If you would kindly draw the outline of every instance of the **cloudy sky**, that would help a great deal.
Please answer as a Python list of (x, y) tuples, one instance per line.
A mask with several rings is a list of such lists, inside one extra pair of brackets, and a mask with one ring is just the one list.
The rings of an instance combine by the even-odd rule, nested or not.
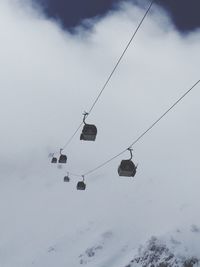
[[(58, 149), (63, 146), (82, 120), (82, 113), (90, 107), (143, 15), (148, 3), (143, 1), (142, 8), (129, 2), (122, 2), (102, 18), (95, 17), (87, 20), (86, 24), (92, 27), (89, 31), (80, 25), (75, 28), (76, 35), (65, 31), (59, 21), (47, 18), (42, 9), (35, 2), (19, 1), (2, 1), (1, 6), (2, 33), (1, 37), (2, 91), (2, 103), (1, 108), (5, 118), (2, 122), (2, 155), (2, 161), (12, 158), (17, 164), (23, 161), (17, 156), (21, 153), (25, 160), (32, 155), (25, 150), (33, 150), (36, 155), (38, 149), (46, 149), (47, 153)], [(95, 144), (79, 142), (79, 133), (68, 148), (70, 157), (75, 158), (70, 161), (73, 169), (81, 170), (92, 165), (90, 161), (100, 161), (128, 146), (137, 135), (163, 112), (178, 97), (198, 80), (199, 42), (199, 30), (192, 31), (186, 36), (177, 31), (171, 19), (160, 6), (154, 5), (123, 60), (90, 117), (90, 122), (96, 124), (98, 128), (98, 138)], [(186, 101), (178, 109), (171, 118), (171, 126), (178, 115), (179, 120), (185, 116), (180, 113), (182, 107), (188, 116), (189, 108)], [(161, 136), (158, 131), (163, 128), (159, 128), (154, 132), (153, 137)], [(95, 158), (86, 157), (86, 153), (96, 154)], [(81, 161), (76, 164), (76, 158), (80, 154)]]
[[(80, 0), (73, 0), (75, 1), (67, 0), (34, 0), (42, 6), (45, 13), (50, 17), (58, 19), (61, 21), (63, 26), (67, 29), (71, 29), (81, 23), (83, 19), (91, 18), (97, 16), (103, 16), (108, 12), (113, 9), (117, 9), (118, 4), (125, 2), (124, 0), (95, 0), (97, 1), (89, 0), (82, 1)], [(162, 0), (157, 0), (156, 3), (164, 8), (172, 19), (178, 30), (185, 32), (191, 31), (197, 29), (200, 25), (200, 19), (199, 14), (200, 4), (198, 0), (193, 0), (189, 1), (185, 0), (170, 0), (166, 1)], [(139, 4), (142, 1), (130, 0), (128, 1), (130, 2)]]
[[(149, 3), (144, 1), (140, 6), (130, 1), (102, 1), (110, 4), (89, 7), (89, 2), (83, 9), (73, 6), (76, 1), (72, 1), (60, 11), (59, 0), (40, 3), (22, 0), (1, 0), (0, 5), (0, 59), (1, 73), (0, 84), (1, 96), (0, 100), (1, 132), (0, 168), (1, 176), (1, 210), (4, 211), (0, 227), (4, 230), (0, 245), (10, 256), (10, 251), (15, 252), (20, 263), (24, 247), (31, 255), (32, 251), (25, 243), (29, 241), (38, 253), (37, 237), (42, 236), (47, 223), (50, 229), (41, 242), (45, 248), (50, 240), (59, 237), (68, 222), (72, 229), (75, 222), (99, 219), (102, 224), (118, 230), (130, 229), (135, 220), (128, 216), (133, 212), (138, 219), (135, 235), (141, 224), (151, 217), (150, 224), (144, 224), (142, 241), (148, 236), (156, 232), (166, 231), (185, 222), (189, 224), (199, 223), (198, 207), (199, 199), (199, 138), (200, 134), (199, 113), (200, 84), (170, 114), (134, 147), (134, 161), (139, 164), (137, 176), (134, 181), (120, 180), (117, 174), (117, 168), (121, 159), (130, 156), (126, 153), (104, 168), (86, 178), (88, 188), (84, 198), (78, 198), (75, 189), (75, 184), (67, 189), (60, 182), (68, 170), (82, 174), (126, 148), (187, 90), (199, 80), (200, 42), (199, 18), (195, 17), (198, 1), (190, 1), (190, 7), (181, 8), (177, 14), (178, 2), (185, 6), (186, 1), (177, 1), (177, 6), (164, 4), (154, 5), (120, 65), (98, 103), (88, 119), (88, 123), (94, 123), (99, 128), (96, 143), (80, 142), (78, 133), (65, 151), (68, 156), (68, 165), (60, 170), (49, 164), (48, 154), (62, 147), (80, 123), (82, 119), (82, 113), (90, 107), (141, 19)], [(73, 211), (80, 207), (85, 213), (80, 217)], [(64, 216), (63, 200), (65, 202), (70, 216)], [(14, 266), (9, 262), (10, 258), (5, 256), (5, 266)], [(187, 16), (184, 15), (185, 10), (191, 13)], [(119, 217), (119, 211), (116, 202), (123, 216)], [(33, 228), (36, 221), (39, 229)], [(145, 210), (147, 202), (151, 208)], [(49, 203), (53, 204), (53, 209), (49, 208)], [(25, 263), (18, 266), (30, 266)], [(20, 238), (21, 247), (17, 245)], [(46, 216), (44, 210), (50, 212)]]

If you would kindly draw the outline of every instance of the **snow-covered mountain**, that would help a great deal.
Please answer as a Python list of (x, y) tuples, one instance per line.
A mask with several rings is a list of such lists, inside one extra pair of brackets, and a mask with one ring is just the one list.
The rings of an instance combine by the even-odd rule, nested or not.
[[(146, 246), (147, 247), (140, 247), (138, 255), (125, 267), (134, 267), (141, 266), (145, 267), (147, 266), (170, 267), (186, 267), (199, 266), (199, 258), (192, 256), (193, 254), (188, 255), (188, 250), (190, 250), (190, 247), (188, 247), (187, 242), (183, 244), (179, 241), (172, 238), (172, 236), (169, 244), (169, 248), (166, 244), (166, 241), (160, 240), (155, 237), (152, 237), (148, 242)], [(182, 251), (180, 251), (180, 247), (182, 247)]]

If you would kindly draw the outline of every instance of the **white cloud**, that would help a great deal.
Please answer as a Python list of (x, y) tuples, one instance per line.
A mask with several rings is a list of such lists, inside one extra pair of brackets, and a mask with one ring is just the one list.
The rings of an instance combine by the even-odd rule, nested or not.
[[(199, 102), (200, 92), (198, 87), (137, 145), (134, 150), (134, 160), (140, 163), (135, 183), (118, 179), (116, 172), (120, 158), (105, 168), (88, 178), (88, 193), (86, 199), (75, 200), (72, 193), (68, 190), (69, 196), (65, 195), (65, 189), (61, 190), (60, 185), (52, 190), (51, 185), (57, 183), (54, 178), (62, 176), (64, 171), (51, 170), (46, 161), (48, 153), (62, 146), (81, 121), (82, 112), (89, 108), (105, 81), (143, 14), (144, 10), (129, 4), (124, 4), (119, 11), (110, 13), (104, 18), (96, 22), (92, 31), (85, 33), (82, 28), (77, 29), (77, 35), (72, 35), (62, 30), (54, 21), (50, 21), (39, 12), (26, 5), (25, 10), (21, 2), (3, 0), (0, 4), (0, 58), (1, 76), (0, 80), (1, 148), (0, 154), (2, 182), (6, 176), (5, 168), (13, 171), (13, 176), (26, 178), (34, 188), (20, 196), (20, 203), (27, 212), (28, 207), (24, 201), (23, 197), (37, 193), (39, 200), (34, 204), (30, 197), (29, 204), (33, 210), (43, 202), (42, 196), (46, 193), (45, 200), (38, 212), (42, 221), (39, 232), (44, 228), (51, 216), (58, 218), (63, 214), (63, 209), (52, 211), (45, 217), (42, 210), (48, 207), (49, 200), (56, 210), (65, 197), (72, 197), (77, 209), (82, 205), (86, 206), (85, 222), (97, 218), (102, 224), (110, 227), (131, 229), (134, 221), (136, 230), (143, 226), (142, 239), (150, 233), (165, 231), (184, 221), (188, 223), (197, 223), (199, 216), (193, 211), (197, 208), (199, 183), (198, 176), (200, 169), (198, 160), (199, 152)], [(184, 37), (176, 32), (163, 12), (154, 5), (154, 12), (148, 17), (90, 117), (87, 121), (97, 124), (98, 134), (96, 143), (81, 143), (78, 134), (66, 151), (69, 157), (69, 169), (79, 173), (85, 172), (125, 148), (199, 78), (199, 49), (200, 33), (196, 32)], [(51, 194), (39, 189), (38, 194), (35, 182), (47, 184), (46, 177), (50, 177)], [(69, 205), (70, 221), (71, 225), (80, 218)], [(66, 217), (63, 217), (63, 224), (56, 220), (48, 226), (51, 230), (55, 226), (63, 230)], [(15, 195), (12, 190), (13, 197), (8, 204), (8, 213), (12, 213)], [(17, 180), (13, 183), (19, 191), (28, 190), (25, 185), (17, 187)], [(8, 237), (12, 240), (19, 238), (17, 231), (11, 230), (15, 237)], [(95, 204), (100, 208), (91, 215), (90, 211)], [(61, 198), (54, 204), (52, 199), (61, 193)], [(1, 226), (6, 231), (6, 217)], [(12, 187), (11, 180), (4, 188)], [(22, 221), (18, 218), (19, 230)], [(128, 218), (133, 211), (135, 217)], [(119, 222), (114, 226), (113, 219)], [(48, 236), (48, 240), (55, 235)], [(36, 209), (33, 214), (37, 216)], [(6, 190), (3, 196), (7, 196)], [(144, 209), (148, 204), (148, 210)], [(20, 209), (22, 215), (24, 209)], [(10, 215), (12, 219), (16, 215)], [(33, 246), (37, 243), (35, 239)]]

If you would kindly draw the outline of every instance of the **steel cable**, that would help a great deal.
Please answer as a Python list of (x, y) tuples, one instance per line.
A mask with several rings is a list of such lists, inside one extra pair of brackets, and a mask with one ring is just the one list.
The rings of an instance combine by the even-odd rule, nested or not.
[(132, 142), (130, 146), (119, 153), (106, 161), (102, 163), (96, 167), (90, 170), (83, 174), (83, 176), (86, 176), (94, 172), (108, 164), (112, 161), (117, 158), (121, 155), (125, 153), (129, 148), (131, 148), (143, 138), (158, 122), (162, 119), (184, 98), (200, 83), (200, 80), (199, 80), (191, 87), (172, 105), (153, 123), (152, 123), (150, 127), (147, 128), (137, 139)]

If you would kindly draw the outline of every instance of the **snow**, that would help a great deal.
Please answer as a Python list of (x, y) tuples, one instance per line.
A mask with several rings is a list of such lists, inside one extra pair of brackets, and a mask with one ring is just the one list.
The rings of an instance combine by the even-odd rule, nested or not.
[[(164, 196), (164, 191), (162, 191), (163, 197), (158, 202), (158, 193), (153, 182), (149, 182), (148, 189), (139, 179), (113, 177), (104, 176), (101, 180), (89, 181), (86, 192), (76, 192), (77, 179), (73, 179), (70, 183), (63, 183), (64, 169), (58, 169), (54, 166), (49, 166), (48, 158), (42, 162), (42, 158), (38, 162), (39, 167), (32, 168), (31, 173), (26, 172), (16, 177), (17, 170), (7, 174), (6, 179), (1, 179), (1, 199), (0, 203), (1, 213), (0, 227), (2, 231), (0, 240), (1, 262), (2, 267), (18, 266), (23, 267), (32, 266), (41, 267), (46, 266), (50, 267), (57, 266), (63, 267), (74, 266), (117, 267), (124, 267), (137, 255), (139, 247), (147, 242), (153, 235), (166, 244), (170, 251), (182, 257), (200, 257), (200, 225), (194, 216), (189, 218), (186, 217), (192, 214), (191, 210), (197, 211), (198, 203), (194, 203), (197, 207), (175, 205), (173, 216), (177, 210), (177, 217), (175, 221), (172, 216), (171, 206), (163, 212)], [(164, 215), (162, 219), (159, 214)]]

